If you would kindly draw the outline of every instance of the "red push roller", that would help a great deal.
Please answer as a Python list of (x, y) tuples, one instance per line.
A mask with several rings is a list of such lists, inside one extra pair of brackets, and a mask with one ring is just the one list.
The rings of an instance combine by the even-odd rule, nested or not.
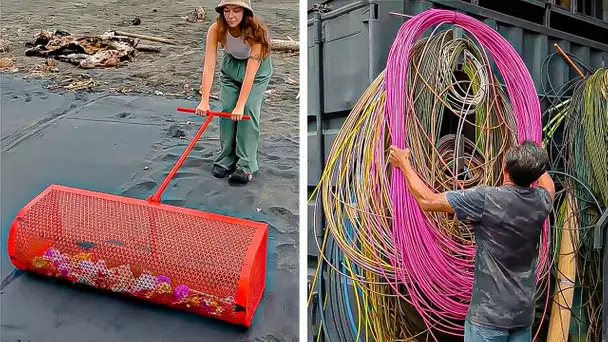
[[(159, 203), (162, 193), (214, 116), (230, 116), (230, 114), (210, 112), (206, 120), (156, 193), (145, 200), (125, 197), (56, 185), (51, 185), (18, 212), (10, 229), (8, 240), (8, 253), (13, 264), (20, 269), (116, 292), (249, 327), (265, 288), (267, 235), (268, 224)], [(182, 111), (194, 110), (177, 108)]]

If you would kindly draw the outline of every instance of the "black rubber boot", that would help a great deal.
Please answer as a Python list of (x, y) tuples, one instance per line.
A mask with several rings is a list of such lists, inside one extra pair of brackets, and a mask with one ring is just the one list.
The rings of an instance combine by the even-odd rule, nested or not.
[(229, 178), (229, 182), (233, 184), (241, 184), (243, 185), (248, 183), (253, 178), (253, 174), (250, 174), (245, 171), (241, 169), (237, 169)]
[(214, 164), (212, 171), (213, 176), (217, 178), (224, 178), (230, 174), (230, 170), (228, 170), (222, 167), (215, 165)]

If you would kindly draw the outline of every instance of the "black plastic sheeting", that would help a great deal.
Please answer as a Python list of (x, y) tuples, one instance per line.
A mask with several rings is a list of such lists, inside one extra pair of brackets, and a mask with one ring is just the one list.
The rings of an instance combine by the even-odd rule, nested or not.
[(175, 107), (193, 107), (193, 102), (151, 97), (138, 97), (100, 93), (49, 93), (40, 82), (29, 82), (3, 75), (0, 83), (2, 151), (0, 162), (1, 184), (0, 188), (2, 267), (1, 304), (1, 341), (298, 341), (298, 212), (298, 173), (276, 163), (285, 163), (297, 170), (298, 148), (297, 135), (262, 136), (260, 164), (265, 168), (247, 187), (229, 187), (225, 181), (211, 177), (211, 162), (219, 144), (217, 124), (211, 125), (163, 197), (165, 203), (220, 213), (269, 223), (268, 260), (266, 290), (249, 330), (217, 320), (126, 297), (15, 270), (8, 259), (6, 248), (7, 234), (13, 217), (21, 207), (51, 183), (145, 199), (168, 171), (202, 122), (202, 118), (175, 112)]

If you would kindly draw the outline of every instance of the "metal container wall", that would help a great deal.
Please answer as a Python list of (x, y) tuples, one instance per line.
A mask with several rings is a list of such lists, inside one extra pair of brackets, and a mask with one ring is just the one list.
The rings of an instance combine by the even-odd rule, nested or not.
[[(526, 64), (532, 76), (541, 100), (542, 110), (547, 106), (541, 77), (544, 59), (556, 51), (553, 44), (558, 43), (563, 50), (574, 54), (594, 68), (608, 66), (608, 22), (593, 18), (584, 18), (554, 5), (554, 0), (541, 1), (537, 0), (514, 1), (520, 6), (528, 6), (539, 13), (538, 19), (524, 20), (477, 5), (481, 0), (461, 1), (450, 0), (418, 1), (364, 0), (360, 1), (344, 0), (315, 1), (309, 0), (308, 31), (308, 183), (309, 194), (313, 191), (321, 176), (328, 152), (345, 118), (362, 93), (379, 73), (384, 69), (388, 52), (395, 36), (404, 19), (388, 14), (394, 12), (414, 15), (430, 8), (441, 8), (454, 10), (474, 17), (494, 28), (514, 46)], [(308, 257), (314, 259), (319, 255), (315, 240), (323, 235), (322, 211), (318, 209), (315, 218), (314, 201), (308, 205)], [(596, 29), (588, 34), (600, 34), (600, 39), (594, 40), (555, 29), (566, 16), (579, 18), (582, 25), (595, 25)], [(562, 58), (554, 58), (548, 72), (553, 84), (561, 84), (578, 75)], [(312, 227), (316, 223), (316, 237)]]

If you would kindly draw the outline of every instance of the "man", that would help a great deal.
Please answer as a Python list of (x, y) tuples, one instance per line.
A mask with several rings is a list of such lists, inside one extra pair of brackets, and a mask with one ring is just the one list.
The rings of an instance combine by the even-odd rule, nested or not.
[[(391, 145), (389, 161), (403, 172), (409, 190), (415, 198), (422, 210), (455, 214), (460, 221), (471, 221), (475, 233), (476, 255), (473, 292), (465, 324), (465, 342), (487, 341), (508, 342), (531, 341), (534, 316), (534, 297), (536, 289), (535, 276), (539, 242), (543, 224), (550, 212), (555, 194), (554, 184), (547, 172), (549, 161), (547, 153), (535, 143), (527, 141), (512, 148), (507, 152), (504, 163), (503, 185), (498, 187), (480, 186), (462, 191), (451, 191), (435, 194), (419, 177), (411, 166), (409, 149), (402, 150)], [(539, 187), (530, 187), (537, 180)]]

